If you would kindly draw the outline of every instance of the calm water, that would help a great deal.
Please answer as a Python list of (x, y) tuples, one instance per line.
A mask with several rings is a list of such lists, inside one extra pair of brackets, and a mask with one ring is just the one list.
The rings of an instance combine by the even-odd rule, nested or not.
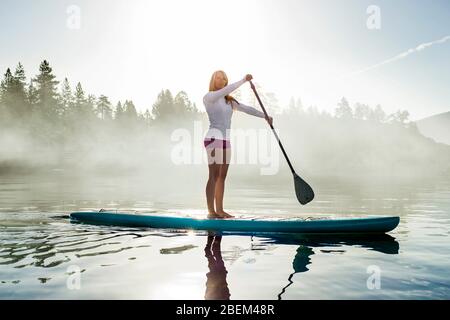
[[(0, 182), (0, 298), (51, 299), (115, 299), (211, 299), (218, 298), (245, 299), (450, 299), (450, 264), (449, 243), (450, 221), (450, 179), (404, 183), (372, 181), (371, 185), (338, 181), (315, 181), (316, 200), (307, 206), (301, 206), (296, 202), (291, 179), (284, 184), (271, 182), (269, 177), (260, 185), (228, 181), (225, 197), (226, 208), (231, 213), (267, 216), (320, 216), (401, 215), (401, 223), (397, 229), (383, 237), (277, 237), (238, 235), (213, 236), (203, 232), (193, 232), (96, 226), (71, 223), (66, 216), (72, 211), (106, 208), (174, 213), (205, 214), (203, 184), (170, 186), (164, 181), (155, 181), (148, 177), (118, 177), (114, 178), (72, 177), (56, 172), (43, 176), (1, 177)], [(379, 276), (379, 287), (369, 289), (367, 284), (375, 284), (373, 272)]]

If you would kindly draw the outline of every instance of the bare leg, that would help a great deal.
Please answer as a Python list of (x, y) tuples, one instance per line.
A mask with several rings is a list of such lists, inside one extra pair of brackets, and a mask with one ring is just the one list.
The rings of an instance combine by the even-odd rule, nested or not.
[(208, 216), (216, 216), (216, 213), (214, 207), (214, 203), (215, 187), (218, 175), (219, 175), (220, 167), (221, 165), (218, 163), (213, 162), (215, 161), (210, 161), (215, 155), (215, 149), (211, 150), (207, 150), (208, 155), (208, 159), (209, 175), (208, 181), (206, 187), (206, 194), (208, 210)]
[(231, 149), (229, 148), (227, 149), (223, 149), (223, 162), (220, 166), (219, 172), (218, 176), (216, 180), (215, 190), (216, 212), (219, 216), (226, 218), (232, 218), (233, 216), (223, 210), (223, 202), (225, 185), (225, 181), (227, 174), (231, 157)]
[(219, 217), (216, 212), (214, 208), (214, 203), (215, 187), (218, 175), (219, 175), (220, 167), (221, 165), (215, 161), (215, 149), (207, 149), (206, 152), (207, 152), (208, 160), (209, 174), (208, 181), (206, 187), (206, 193), (208, 212), (208, 217)]

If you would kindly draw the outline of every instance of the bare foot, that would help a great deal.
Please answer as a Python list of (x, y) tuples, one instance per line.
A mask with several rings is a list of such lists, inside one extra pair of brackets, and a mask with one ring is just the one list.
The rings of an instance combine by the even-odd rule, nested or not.
[(231, 215), (226, 212), (222, 211), (218, 211), (220, 212), (209, 212), (207, 216), (207, 218), (217, 218), (222, 219), (227, 218), (231, 218), (235, 217)]
[(207, 216), (207, 218), (220, 218), (220, 216), (214, 211), (210, 211)]
[(218, 211), (217, 214), (218, 215), (223, 218), (234, 218), (234, 216), (224, 211)]

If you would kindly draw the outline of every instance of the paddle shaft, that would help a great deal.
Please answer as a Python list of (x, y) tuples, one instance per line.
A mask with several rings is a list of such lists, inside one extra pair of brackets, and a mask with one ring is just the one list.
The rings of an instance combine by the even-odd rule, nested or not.
[[(280, 140), (272, 124), (268, 122), (276, 138), (283, 153), (284, 157), (285, 157), (290, 168), (292, 173), (295, 174), (295, 171), (288, 157)], [(254, 92), (261, 107), (267, 119), (269, 117), (257, 92), (254, 85), (250, 79), (249, 83), (250, 82), (251, 87)]]

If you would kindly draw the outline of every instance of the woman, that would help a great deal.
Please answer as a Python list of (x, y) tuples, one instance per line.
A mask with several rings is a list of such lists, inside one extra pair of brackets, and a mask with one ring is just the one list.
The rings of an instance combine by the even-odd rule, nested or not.
[[(228, 79), (224, 71), (219, 70), (214, 72), (210, 80), (209, 91), (203, 98), (204, 105), (207, 112), (210, 123), (209, 129), (205, 136), (204, 143), (208, 156), (209, 176), (206, 188), (206, 194), (208, 210), (208, 218), (232, 218), (233, 216), (223, 210), (223, 204), (224, 186), (231, 155), (231, 147), (229, 137), (229, 132), (231, 124), (232, 111), (237, 110), (258, 117), (265, 118), (271, 125), (273, 120), (272, 117), (265, 117), (264, 113), (252, 107), (240, 103), (229, 94), (235, 90), (247, 81), (252, 80), (252, 75), (248, 74), (241, 80), (228, 85)], [(216, 208), (214, 208), (214, 198), (216, 203)]]

